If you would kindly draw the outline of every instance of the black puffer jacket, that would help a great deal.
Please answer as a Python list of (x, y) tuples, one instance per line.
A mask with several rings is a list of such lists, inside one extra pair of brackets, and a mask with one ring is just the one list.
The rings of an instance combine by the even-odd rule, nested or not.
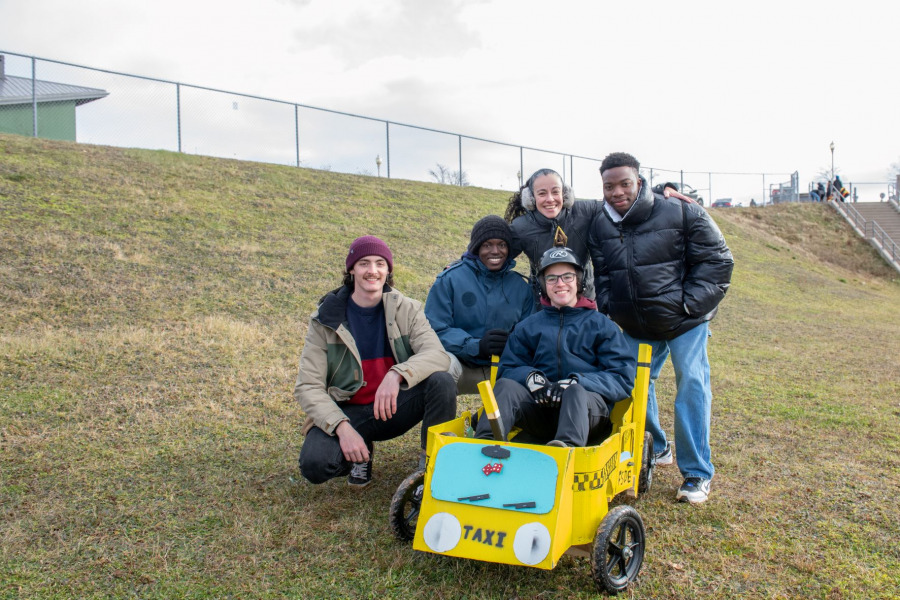
[(733, 268), (733, 258), (719, 229), (706, 211), (700, 206), (653, 194), (645, 180), (641, 177), (641, 193), (622, 222), (614, 223), (604, 207), (590, 227), (590, 243), (597, 297), (598, 310), (607, 314), (632, 337), (652, 340), (669, 340), (712, 318), (729, 287)]
[(549, 219), (536, 210), (531, 210), (526, 214), (515, 218), (511, 224), (513, 236), (510, 251), (510, 258), (514, 258), (524, 251), (530, 262), (530, 281), (534, 289), (536, 302), (540, 292), (536, 279), (540, 261), (544, 252), (554, 246), (554, 236), (558, 225), (567, 237), (567, 245), (574, 253), (585, 272), (584, 280), (585, 288), (583, 295), (591, 300), (595, 297), (588, 241), (590, 225), (600, 211), (603, 202), (592, 200), (578, 200), (573, 202), (571, 207), (564, 207), (556, 219)]

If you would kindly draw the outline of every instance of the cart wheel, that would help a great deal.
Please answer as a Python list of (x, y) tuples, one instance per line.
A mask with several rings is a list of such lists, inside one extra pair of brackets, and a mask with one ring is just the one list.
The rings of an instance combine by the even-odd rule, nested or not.
[(648, 493), (652, 486), (655, 463), (653, 449), (653, 441), (652, 434), (646, 432), (644, 438), (644, 443), (641, 467), (638, 482), (638, 494), (641, 495)]
[(424, 490), (424, 483), (425, 471), (417, 471), (405, 479), (399, 486), (392, 499), (389, 511), (390, 526), (395, 536), (402, 541), (412, 541), (414, 537)]
[(641, 568), (645, 546), (645, 530), (641, 517), (635, 509), (628, 505), (621, 505), (611, 509), (601, 522), (594, 540), (591, 562), (592, 576), (599, 590), (611, 594), (615, 594), (626, 589), (629, 584), (636, 578)]

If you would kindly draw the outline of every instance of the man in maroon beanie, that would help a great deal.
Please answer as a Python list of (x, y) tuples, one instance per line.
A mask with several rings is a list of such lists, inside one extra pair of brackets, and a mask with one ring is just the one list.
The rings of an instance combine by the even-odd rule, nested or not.
[(294, 394), (307, 416), (303, 429), (305, 440), (300, 453), (299, 464), (302, 475), (312, 483), (320, 483), (347, 474), (350, 486), (365, 487), (372, 482), (373, 442), (397, 438), (421, 422), (420, 468), (424, 468), (424, 452), (428, 427), (454, 418), (456, 414), (456, 384), (447, 371), (449, 359), (425, 315), (421, 303), (405, 296), (392, 287), (393, 256), (386, 243), (374, 236), (364, 236), (352, 241), (347, 257), (343, 285), (327, 294), (310, 320)]

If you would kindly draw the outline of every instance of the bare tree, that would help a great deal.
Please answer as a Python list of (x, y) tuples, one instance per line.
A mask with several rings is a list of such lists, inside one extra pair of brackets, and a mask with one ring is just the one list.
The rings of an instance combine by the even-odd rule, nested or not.
[(900, 176), (900, 161), (891, 164), (888, 171), (888, 176), (891, 180), (895, 179)]
[(427, 172), (437, 183), (444, 184), (462, 186), (470, 186), (467, 174), (463, 171), (451, 170), (440, 163), (436, 163), (436, 169), (431, 169)]

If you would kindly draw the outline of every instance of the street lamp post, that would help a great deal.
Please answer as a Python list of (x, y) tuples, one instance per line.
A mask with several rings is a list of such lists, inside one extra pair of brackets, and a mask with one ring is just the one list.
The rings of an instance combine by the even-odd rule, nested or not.
[[(835, 176), (834, 167), (834, 153), (835, 145), (833, 141), (830, 143), (831, 159), (831, 179), (829, 183), (828, 182), (829, 189), (832, 189)], [(825, 196), (830, 197), (833, 195), (830, 193)]]
[(379, 178), (380, 176), (380, 168), (382, 164), (382, 158), (381, 160), (380, 154), (377, 154), (375, 160), (377, 168), (378, 176)]

